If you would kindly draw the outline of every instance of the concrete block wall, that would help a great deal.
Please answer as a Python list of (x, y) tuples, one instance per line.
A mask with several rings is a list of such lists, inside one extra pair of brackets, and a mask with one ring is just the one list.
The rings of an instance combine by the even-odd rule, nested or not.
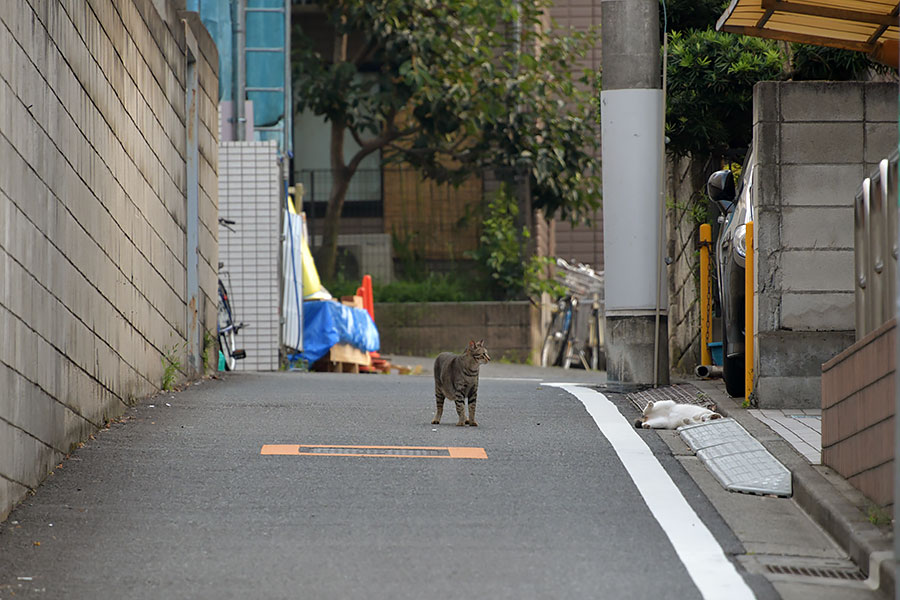
[[(704, 195), (708, 165), (691, 157), (669, 157), (667, 163), (666, 256), (671, 257), (671, 264), (667, 266), (668, 306), (668, 342), (670, 372), (681, 375), (692, 375), (696, 366), (700, 364), (701, 350), (700, 330), (701, 326), (699, 260), (699, 224), (694, 216), (698, 206), (707, 207), (709, 202)], [(713, 332), (714, 323), (712, 319), (708, 325)], [(722, 340), (719, 333), (713, 340)], [(714, 289), (714, 281), (709, 288)]]
[(236, 221), (234, 231), (220, 230), (220, 254), (227, 277), (223, 277), (228, 288), (236, 320), (249, 325), (236, 335), (236, 346), (245, 350), (248, 356), (236, 363), (236, 370), (273, 371), (279, 368), (281, 317), (280, 275), (281, 215), (284, 208), (283, 180), (279, 162), (279, 150), (276, 141), (252, 142), (221, 142), (220, 147), (220, 170), (219, 209), (222, 217)]
[(434, 356), (445, 351), (458, 353), (463, 351), (469, 341), (483, 339), (493, 360), (507, 359), (517, 362), (531, 361), (535, 365), (539, 359), (540, 346), (543, 340), (539, 320), (539, 311), (528, 301), (513, 302), (375, 303), (375, 322), (379, 332), (382, 355), (394, 354), (418, 356)]
[(758, 159), (753, 197), (756, 246), (756, 390), (760, 406), (819, 407), (820, 399), (821, 365), (854, 342), (854, 307), (853, 200), (860, 181), (897, 146), (897, 96), (895, 84), (867, 82), (766, 82), (755, 85), (753, 137)]
[(186, 230), (185, 27), (190, 27), (198, 48), (200, 185), (200, 325), (215, 329), (216, 201), (216, 148), (217, 52), (205, 29), (171, 0), (90, 0), (66, 1), (11, 0), (0, 2), (0, 335), (0, 490), (0, 519), (75, 446), (139, 397), (156, 392), (161, 384), (163, 355), (184, 346), (187, 317), (185, 272)]

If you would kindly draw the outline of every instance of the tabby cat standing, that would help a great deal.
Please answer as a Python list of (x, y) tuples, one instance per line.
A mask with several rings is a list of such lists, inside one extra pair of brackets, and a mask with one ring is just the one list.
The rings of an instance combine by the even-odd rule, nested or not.
[[(460, 355), (448, 352), (442, 353), (436, 358), (434, 365), (436, 412), (431, 424), (438, 424), (441, 419), (445, 397), (455, 401), (458, 418), (457, 426), (469, 425), (478, 426), (475, 417), (480, 365), (489, 362), (490, 358), (484, 346), (484, 339), (477, 342), (471, 341)], [(466, 418), (465, 408), (468, 398), (468, 418)]]

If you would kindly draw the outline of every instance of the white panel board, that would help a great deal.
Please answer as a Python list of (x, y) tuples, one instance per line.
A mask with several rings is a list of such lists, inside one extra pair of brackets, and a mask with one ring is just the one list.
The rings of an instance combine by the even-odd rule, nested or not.
[[(601, 92), (602, 158), (606, 312), (655, 309), (660, 280), (665, 281), (665, 269), (660, 273), (658, 266), (660, 260), (658, 231), (662, 210), (660, 194), (659, 166), (662, 150), (662, 91), (658, 89), (626, 89)], [(662, 284), (662, 307), (667, 305), (666, 286)]]

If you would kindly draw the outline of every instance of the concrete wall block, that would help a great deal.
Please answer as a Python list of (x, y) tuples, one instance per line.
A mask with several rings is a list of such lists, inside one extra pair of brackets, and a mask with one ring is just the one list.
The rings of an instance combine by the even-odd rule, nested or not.
[(760, 332), (757, 336), (758, 373), (762, 376), (791, 377), (820, 376), (822, 365), (837, 355), (853, 343), (854, 331), (822, 331), (812, 332), (780, 330), (769, 332)]
[(759, 166), (777, 165), (782, 162), (782, 136), (781, 125), (778, 123), (766, 121), (754, 124), (753, 129), (753, 141), (757, 154), (757, 162)]
[(757, 123), (768, 122), (777, 122), (781, 120), (781, 103), (780, 82), (767, 81), (755, 84), (753, 88), (753, 123), (755, 128)]
[(876, 165), (883, 159), (888, 157), (897, 150), (898, 144), (898, 129), (895, 117), (895, 122), (891, 123), (880, 122), (876, 123), (865, 122), (865, 146), (864, 161), (870, 165), (867, 169), (867, 173), (873, 169), (872, 165)]
[(868, 122), (883, 122), (896, 124), (898, 112), (898, 98), (896, 84), (891, 82), (873, 82), (865, 84), (865, 120)]
[(865, 129), (862, 122), (823, 122), (787, 122), (781, 128), (782, 138), (781, 157), (782, 163), (799, 164), (835, 163), (842, 164), (853, 161), (853, 157), (863, 157)]
[(433, 355), (443, 351), (458, 353), (464, 350), (468, 341), (484, 339), (489, 352), (496, 359), (505, 356), (527, 357), (531, 350), (531, 319), (535, 317), (528, 302), (511, 302), (507, 303), (380, 303), (375, 306), (376, 322), (379, 328), (383, 353), (409, 353), (417, 355)]
[(785, 292), (809, 292), (813, 291), (834, 292), (853, 292), (854, 287), (854, 263), (853, 252), (849, 250), (836, 250), (832, 251), (820, 250), (785, 250), (781, 257), (783, 272), (783, 288)]
[(763, 208), (772, 206), (777, 208), (782, 204), (781, 183), (781, 174), (782, 170), (778, 165), (773, 162), (762, 164), (758, 164), (754, 172), (754, 181), (751, 193), (751, 199), (753, 206)]
[[(799, 121), (821, 122), (826, 121), (844, 121), (861, 122), (864, 117), (864, 88), (856, 82), (842, 82), (814, 81), (816, 82), (787, 83), (780, 86), (781, 98), (782, 120), (786, 122)], [(827, 106), (827, 110), (822, 108)]]
[(760, 292), (755, 295), (756, 303), (756, 329), (758, 333), (770, 332), (779, 330), (782, 325), (782, 295), (779, 290), (777, 293), (770, 293)]
[(62, 454), (43, 444), (23, 431), (10, 425), (4, 421), (0, 421), (0, 479), (8, 480), (28, 488), (35, 488), (52, 469), (56, 462), (62, 458)]
[(796, 331), (845, 331), (854, 329), (854, 293), (822, 293), (800, 294), (786, 292), (782, 297), (781, 308), (781, 327)]
[[(4, 393), (0, 397), (0, 412), (8, 423), (30, 434), (48, 446), (52, 446), (63, 437), (63, 413), (66, 409), (33, 383), (14, 371), (6, 365), (0, 363), (0, 382), (3, 386)], [(57, 450), (64, 452), (69, 449), (56, 446)]]
[(820, 376), (794, 376), (790, 377), (761, 375), (756, 378), (755, 390), (758, 398), (758, 408), (763, 409), (794, 408), (820, 408), (820, 392), (821, 380)]
[(804, 249), (823, 248), (852, 250), (854, 243), (854, 220), (853, 207), (847, 206), (813, 207), (786, 207), (783, 211), (783, 230), (789, 234), (782, 241), (787, 247), (795, 249)]
[(28, 488), (4, 478), (0, 472), (0, 522), (5, 520), (20, 498), (24, 497), (28, 493)]
[(866, 175), (861, 163), (854, 162), (846, 164), (816, 164), (784, 166), (781, 170), (781, 192), (782, 204), (800, 206), (851, 206), (859, 184)]

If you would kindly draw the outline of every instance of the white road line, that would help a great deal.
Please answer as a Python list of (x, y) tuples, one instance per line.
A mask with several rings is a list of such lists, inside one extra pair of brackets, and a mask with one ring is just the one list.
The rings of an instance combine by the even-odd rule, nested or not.
[(611, 444), (637, 487), (648, 507), (666, 534), (701, 594), (707, 600), (733, 600), (754, 599), (755, 595), (726, 556), (718, 542), (685, 499), (677, 487), (631, 424), (622, 416), (617, 407), (602, 394), (575, 384), (545, 383), (544, 385), (558, 387), (568, 392), (581, 401), (603, 434)]

